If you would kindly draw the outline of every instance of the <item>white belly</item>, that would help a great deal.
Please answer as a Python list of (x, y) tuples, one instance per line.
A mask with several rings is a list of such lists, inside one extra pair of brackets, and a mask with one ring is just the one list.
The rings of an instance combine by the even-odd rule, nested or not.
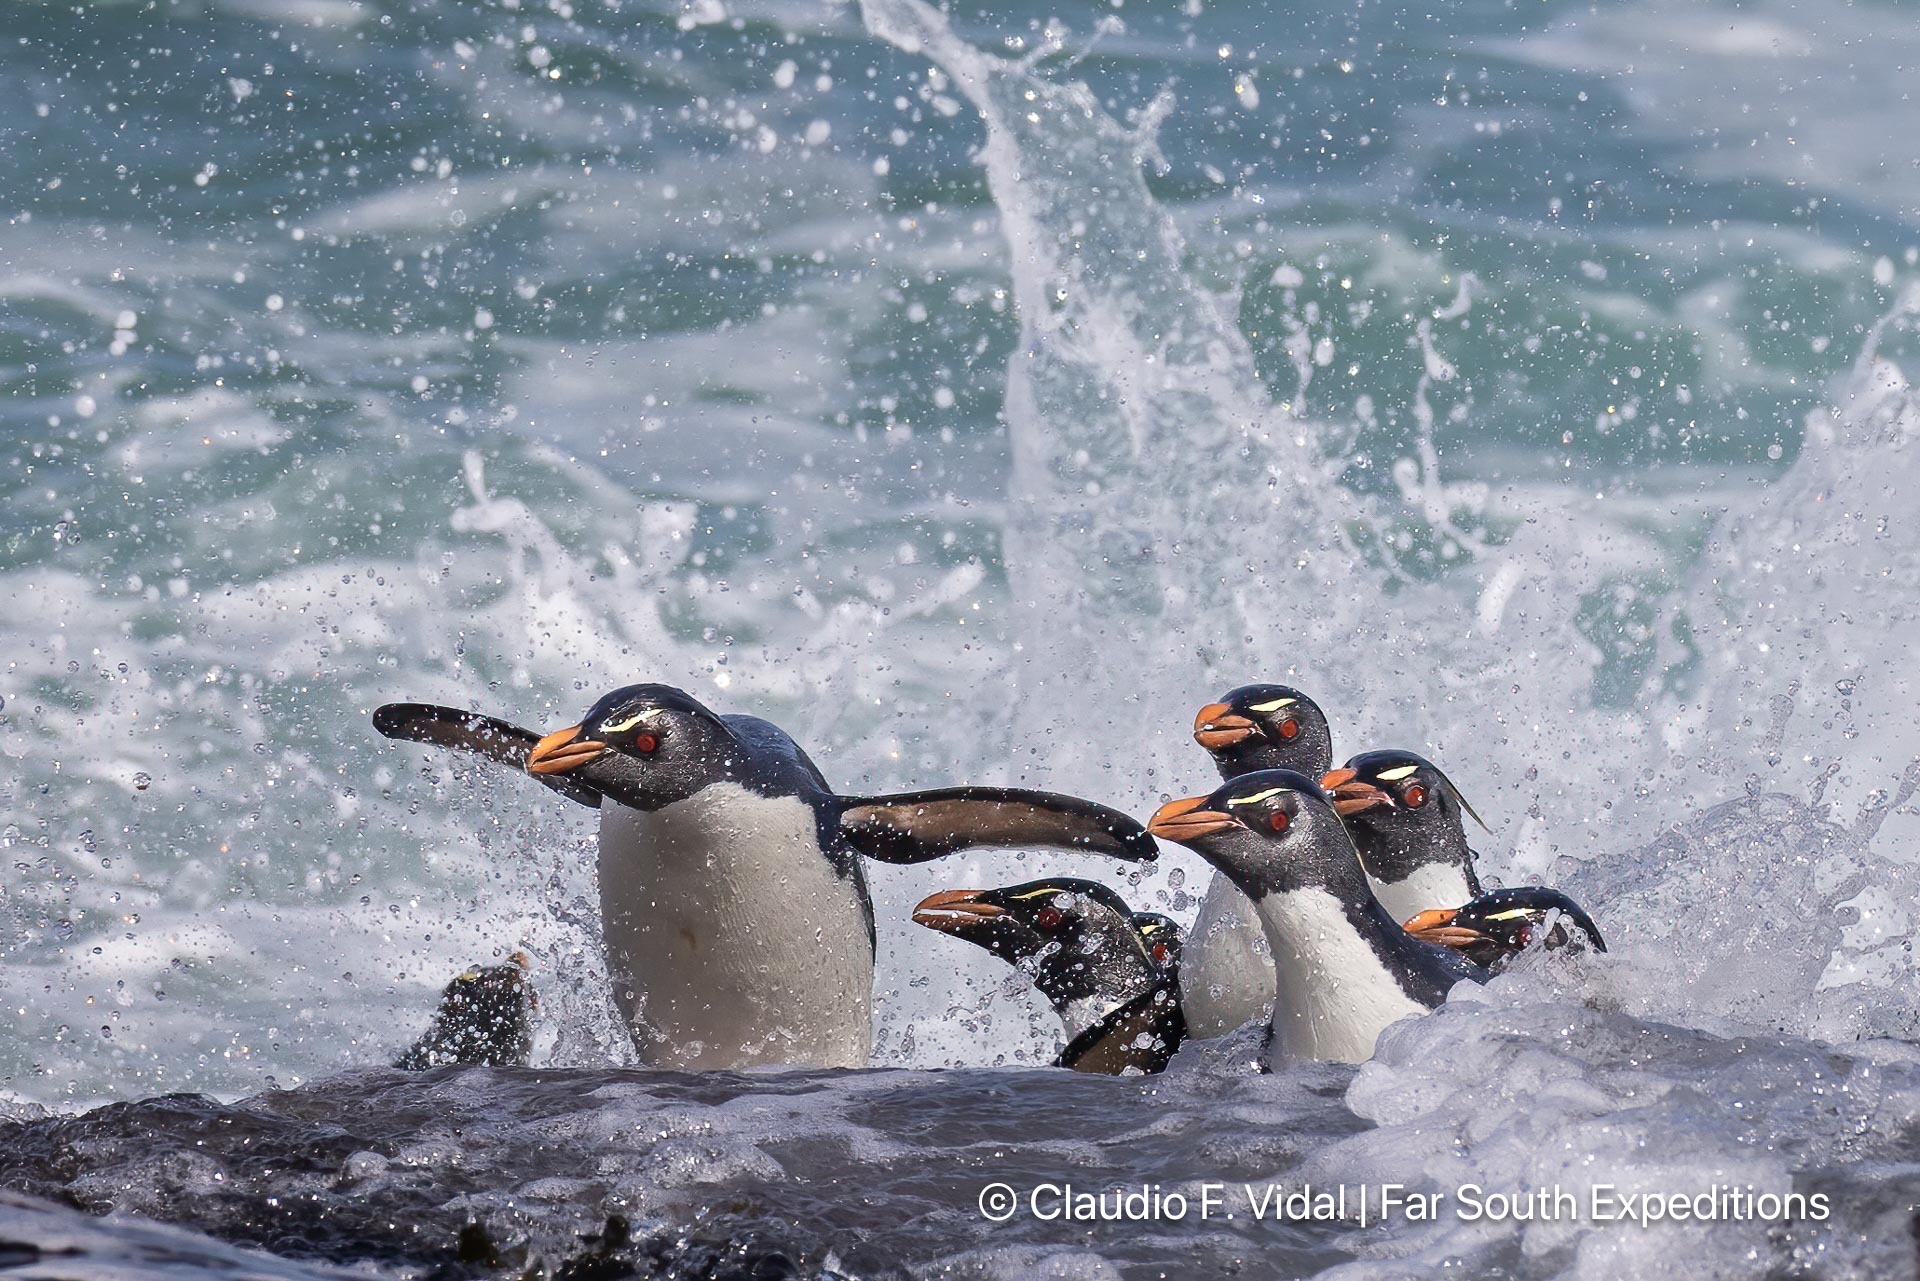
[(1377, 898), (1395, 920), (1403, 924), (1410, 918), (1427, 909), (1457, 908), (1473, 898), (1463, 871), (1457, 867), (1441, 864), (1429, 864), (1416, 869), (1404, 880), (1390, 883), (1368, 878)]
[(657, 1067), (702, 1070), (770, 1064), (865, 1067), (870, 1059), (873, 959), (867, 924), (853, 883), (837, 875), (818, 849), (814, 812), (797, 798), (765, 798), (732, 784), (720, 784), (650, 814), (608, 801), (601, 808), (599, 868), (604, 936), (616, 1004), (627, 1021), (643, 1061)]
[(1274, 1003), (1275, 979), (1270, 950), (1261, 923), (1250, 900), (1224, 876), (1215, 872), (1189, 936), (1183, 944), (1179, 979), (1183, 1010), (1191, 1037), (1214, 1038), (1269, 1015)]
[(1402, 1017), (1426, 1012), (1426, 1007), (1408, 996), (1345, 914), (1337, 898), (1322, 889), (1303, 889), (1262, 897), (1257, 908), (1272, 952), (1277, 995), (1269, 1062), (1312, 1060), (1359, 1063), (1371, 1057), (1379, 1032)]

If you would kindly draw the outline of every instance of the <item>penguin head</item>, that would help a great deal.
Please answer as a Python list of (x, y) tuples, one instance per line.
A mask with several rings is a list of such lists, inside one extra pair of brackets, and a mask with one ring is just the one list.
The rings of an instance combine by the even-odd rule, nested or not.
[(470, 967), (454, 977), (442, 991), (441, 1011), (494, 1011), (506, 1013), (517, 1012), (523, 1005), (537, 1009), (538, 1003), (527, 977), (532, 962), (524, 952), (514, 951), (502, 965)]
[(532, 1048), (532, 1017), (539, 1003), (526, 974), (531, 964), (525, 953), (515, 951), (503, 965), (472, 967), (451, 979), (426, 1033), (401, 1059), (399, 1066), (413, 1070), (456, 1064), (500, 1066), (524, 1065)]
[(1564, 893), (1541, 887), (1513, 887), (1489, 892), (1458, 908), (1432, 909), (1418, 913), (1404, 923), (1406, 931), (1415, 937), (1454, 948), (1479, 964), (1490, 965), (1541, 940), (1547, 947), (1581, 946), (1605, 953), (1607, 948), (1595, 922), (1581, 907)]
[(1211, 794), (1169, 801), (1154, 814), (1147, 828), (1153, 836), (1191, 847), (1252, 899), (1303, 888), (1322, 888), (1343, 897), (1369, 892), (1355, 849), (1332, 800), (1311, 778), (1292, 770), (1264, 770), (1231, 779)]
[(1333, 795), (1336, 809), (1347, 822), (1366, 866), (1385, 881), (1400, 881), (1416, 867), (1435, 862), (1458, 864), (1470, 860), (1463, 821), (1466, 816), (1486, 827), (1455, 786), (1432, 762), (1411, 751), (1392, 749), (1361, 753), (1325, 775), (1321, 785)]
[(1093, 881), (1062, 876), (988, 890), (945, 890), (929, 896), (916, 906), (912, 919), (922, 926), (968, 940), (1023, 970), (1057, 1007), (1092, 997), (1126, 999), (1146, 990), (1157, 976), (1157, 965), (1134, 925), (1129, 907), (1112, 889)]
[(1177, 973), (1182, 953), (1182, 940), (1178, 925), (1170, 917), (1154, 912), (1133, 912), (1131, 922), (1156, 967), (1164, 974)]
[(748, 764), (737, 740), (719, 716), (680, 689), (662, 684), (647, 683), (628, 686), (601, 697), (577, 724), (544, 736), (529, 752), (526, 769), (536, 775), (572, 774), (613, 800), (649, 812), (694, 795), (706, 787), (739, 775)]
[(1194, 724), (1194, 739), (1211, 754), (1223, 778), (1231, 779), (1257, 770), (1288, 769), (1319, 778), (1332, 764), (1331, 732), (1324, 713), (1312, 699), (1290, 686), (1263, 683), (1242, 686), (1200, 709)]

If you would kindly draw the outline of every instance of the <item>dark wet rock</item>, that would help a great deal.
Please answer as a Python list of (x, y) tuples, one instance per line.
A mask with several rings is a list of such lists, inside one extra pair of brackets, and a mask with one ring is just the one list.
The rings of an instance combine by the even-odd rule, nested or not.
[[(827, 1071), (685, 1074), (644, 1071), (445, 1068), (416, 1073), (373, 1069), (230, 1103), (181, 1094), (0, 1126), (0, 1184), (95, 1213), (140, 1214), (296, 1260), (446, 1281), (534, 1276), (586, 1281), (644, 1278), (704, 1281), (915, 1277), (986, 1250), (1056, 1250), (1081, 1229), (1029, 1220), (987, 1223), (976, 1206), (983, 1185), (1067, 1179), (1089, 1186), (1267, 1176), (1292, 1145), (1246, 1144), (1248, 1109), (1305, 1148), (1360, 1128), (1338, 1099), (1345, 1070), (1263, 1079), (1224, 1059), (1220, 1069), (1133, 1081), (1051, 1070)], [(1171, 1223), (1126, 1240), (1124, 1254), (1185, 1260), (1211, 1274), (1257, 1253), (1306, 1274), (1348, 1257), (1328, 1233)]]

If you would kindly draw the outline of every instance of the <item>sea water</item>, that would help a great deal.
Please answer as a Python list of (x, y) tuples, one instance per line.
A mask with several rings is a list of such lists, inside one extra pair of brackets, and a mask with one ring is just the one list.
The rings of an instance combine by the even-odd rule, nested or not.
[[(1913, 962), (1915, 679), (1919, 170), (1902, 148), (1920, 110), (1899, 88), (1920, 44), (1898, 5), (1142, 6), (938, 11), (916, 4), (212, 2), (17, 6), (2, 19), (0, 450), (0, 975), (12, 1186), (93, 1209), (149, 1214), (327, 1268), (774, 1267), (864, 1275), (1426, 1274), (1449, 1261), (1475, 1275), (1908, 1275), (1919, 1090)], [(550, 729), (620, 682), (660, 679), (787, 726), (847, 792), (979, 781), (1056, 787), (1144, 813), (1211, 780), (1185, 729), (1199, 703), (1254, 677), (1299, 683), (1328, 708), (1339, 754), (1399, 743), (1440, 759), (1490, 822), (1485, 871), (1575, 893), (1616, 944), (1608, 958), (1541, 958), (1388, 1034), (1372, 1064), (1251, 1076), (1252, 1034), (1191, 1050), (1158, 1081), (1084, 1080), (1040, 1069), (1060, 1040), (1053, 1018), (991, 958), (906, 922), (926, 891), (1065, 872), (1106, 877), (1136, 905), (1190, 918), (1208, 873), (1182, 850), (1151, 870), (1018, 852), (873, 871), (880, 945), (877, 1072), (685, 1078), (636, 1073), (604, 992), (585, 812), (522, 779), (376, 737), (367, 713), (389, 699), (448, 701)], [(988, 1182), (1201, 1194), (1205, 1184), (1404, 1190), (1458, 1207), (1461, 1191), (1826, 1196), (1829, 1216), (1671, 1224), (1556, 1217), (1158, 1221), (1124, 1230), (981, 1212)], [(384, 1073), (454, 971), (522, 948), (534, 956), (543, 1076), (473, 1070), (418, 1080)], [(25, 1208), (0, 1208), (11, 1237), (181, 1258), (199, 1248)], [(178, 1092), (208, 1095), (73, 1119), (84, 1107)]]

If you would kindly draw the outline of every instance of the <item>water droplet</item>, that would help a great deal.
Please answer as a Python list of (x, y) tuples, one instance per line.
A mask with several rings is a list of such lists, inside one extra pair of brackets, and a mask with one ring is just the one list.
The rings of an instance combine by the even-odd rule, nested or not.
[(132, 781), (137, 791), (145, 791), (151, 786), (152, 780), (149, 774), (143, 771), (135, 774)]
[(1855, 693), (1856, 683), (1852, 678), (1844, 678), (1836, 682), (1835, 689), (1844, 697), (1850, 697)]

